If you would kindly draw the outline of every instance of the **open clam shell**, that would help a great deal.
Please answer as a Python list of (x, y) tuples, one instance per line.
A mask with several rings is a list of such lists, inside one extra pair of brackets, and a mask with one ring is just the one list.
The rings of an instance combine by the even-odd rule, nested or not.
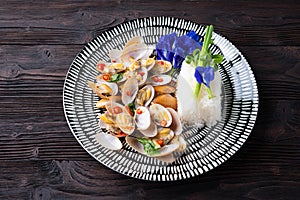
[(154, 121), (154, 123), (163, 127), (169, 127), (171, 125), (172, 121), (172, 117), (170, 113), (166, 108), (159, 104), (152, 104), (149, 109), (150, 113), (151, 116)]
[(112, 63), (120, 63), (121, 61), (121, 57), (122, 51), (117, 49), (111, 49), (108, 54), (110, 58)]
[(101, 100), (97, 101), (96, 106), (98, 108), (105, 108), (105, 106), (109, 101), (109, 99), (99, 99)]
[(134, 36), (136, 37), (133, 37), (129, 40), (128, 40), (123, 49), (125, 49), (129, 46), (133, 45), (142, 44), (144, 43), (143, 37), (139, 36)]
[(140, 153), (151, 157), (159, 157), (166, 156), (171, 154), (178, 149), (179, 145), (177, 144), (170, 144), (166, 145), (163, 147), (159, 149), (158, 148), (158, 153), (153, 155), (147, 155), (147, 154), (144, 150), (144, 146), (135, 138), (127, 135), (125, 139), (129, 146), (130, 146), (135, 150)]
[(148, 75), (148, 70), (144, 67), (141, 68), (137, 70), (137, 75), (136, 75), (138, 80), (138, 84), (139, 86), (144, 84), (146, 82)]
[(154, 89), (157, 94), (169, 94), (174, 93), (176, 92), (176, 88), (168, 85), (160, 85), (158, 86), (154, 86)]
[(156, 59), (155, 64), (151, 70), (152, 73), (155, 74), (162, 74), (167, 72), (171, 70), (172, 66), (172, 65), (169, 61), (161, 60), (157, 60)]
[(149, 58), (141, 60), (141, 66), (144, 67), (149, 71), (155, 66), (155, 58), (150, 58), (149, 56)]
[(121, 130), (125, 133), (129, 135), (133, 133), (135, 129), (135, 122), (133, 118), (124, 108), (122, 112), (116, 115), (116, 123)]
[(108, 86), (112, 89), (113, 93), (112, 91), (112, 95), (117, 95), (118, 91), (118, 85), (116, 83), (112, 82), (108, 82), (103, 80), (98, 80), (97, 78), (96, 82), (97, 86), (99, 84), (104, 84)]
[(147, 137), (155, 137), (157, 134), (157, 126), (151, 119), (150, 125), (147, 129), (143, 130), (139, 130), (141, 134), (142, 134)]
[(111, 63), (104, 61), (101, 60), (97, 62), (96, 66), (96, 70), (102, 73), (108, 73), (109, 71), (109, 67)]
[(180, 135), (175, 135), (174, 137), (170, 142), (170, 144), (178, 144), (179, 146), (177, 150), (175, 151), (181, 152), (179, 151), (184, 151), (186, 148), (187, 144), (183, 137)]
[(167, 108), (167, 109), (170, 113), (172, 117), (172, 122), (169, 128), (176, 134), (174, 135), (179, 135), (181, 134), (183, 130), (179, 115), (178, 114), (175, 110), (171, 108)]
[(120, 150), (122, 147), (123, 146), (120, 140), (116, 137), (106, 133), (102, 132), (98, 133), (95, 136), (96, 141), (101, 145), (106, 148), (113, 150)]
[(163, 144), (162, 146), (163, 146), (167, 144), (173, 139), (175, 135), (173, 131), (169, 128), (160, 128), (159, 130), (158, 128), (158, 132), (157, 135), (153, 138), (152, 139), (152, 140), (157, 147), (160, 147), (161, 145), (156, 141), (161, 140)]
[(117, 116), (116, 115), (121, 113), (124, 112), (124, 106), (120, 104), (113, 101), (109, 101), (109, 102), (105, 104), (105, 107), (108, 113), (113, 116)]
[(146, 106), (146, 107), (150, 104), (154, 97), (155, 93), (153, 86), (149, 85), (147, 85), (145, 86), (139, 90), (135, 101), (136, 107), (141, 106)]
[(127, 79), (122, 90), (122, 101), (124, 105), (128, 105), (129, 103), (133, 102), (137, 94), (138, 90), (138, 82), (136, 78), (134, 77), (130, 77), (132, 78)]
[(98, 83), (94, 83), (90, 81), (88, 81), (88, 84), (95, 94), (96, 93), (99, 97), (104, 98), (108, 98), (108, 97), (113, 95), (114, 93), (113, 89), (106, 84)]
[(153, 103), (159, 104), (165, 107), (169, 107), (174, 109), (177, 110), (177, 98), (176, 98), (169, 94), (162, 94), (157, 96), (153, 99), (152, 103)]
[(96, 70), (103, 74), (108, 74), (124, 71), (125, 69), (125, 67), (123, 63), (119, 62), (112, 62), (98, 61), (98, 63), (96, 65)]
[(146, 59), (151, 55), (152, 51), (146, 44), (142, 43), (136, 43), (138, 44), (134, 44), (130, 45), (123, 49), (121, 56), (121, 61), (125, 63), (130, 63), (134, 60), (136, 61), (142, 59)]
[(136, 124), (140, 131), (141, 130), (145, 130), (149, 128), (151, 123), (151, 118), (149, 110), (145, 107), (144, 106), (140, 106), (136, 109), (135, 113), (134, 118)]
[(159, 74), (160, 75), (155, 75), (151, 76), (149, 81), (153, 86), (164, 85), (165, 85), (171, 82), (172, 79), (171, 76), (167, 75), (163, 75)]

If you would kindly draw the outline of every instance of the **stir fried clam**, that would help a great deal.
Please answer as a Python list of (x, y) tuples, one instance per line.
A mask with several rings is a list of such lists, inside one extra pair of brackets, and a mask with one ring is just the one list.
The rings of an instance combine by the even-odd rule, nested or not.
[(124, 105), (127, 105), (134, 101), (135, 98), (137, 94), (138, 90), (138, 82), (136, 78), (134, 77), (128, 78), (124, 85), (122, 91), (122, 101)]
[(150, 111), (151, 116), (153, 119), (155, 124), (159, 125), (163, 127), (169, 127), (171, 125), (172, 121), (172, 117), (170, 113), (166, 108), (159, 104), (152, 104), (149, 109)]
[(155, 56), (152, 56), (152, 49), (145, 44), (142, 37), (134, 37), (125, 44), (123, 50), (114, 49), (109, 52), (110, 62), (100, 61), (97, 63), (96, 70), (101, 73), (96, 78), (95, 83), (87, 82), (93, 91), (101, 98), (96, 104), (97, 108), (105, 109), (104, 113), (99, 115), (99, 128), (103, 128), (109, 132), (107, 133), (102, 132), (96, 135), (96, 140), (105, 147), (114, 150), (122, 149), (122, 144), (119, 138), (126, 136), (125, 141), (135, 150), (143, 154), (160, 159), (165, 162), (172, 162), (176, 159), (173, 155), (174, 152), (184, 150), (186, 145), (184, 139), (180, 135), (182, 131), (182, 127), (177, 112), (177, 100), (174, 95), (175, 91), (174, 87), (167, 85), (172, 81), (172, 77), (166, 74), (172, 67), (171, 62), (160, 60), (155, 60)]
[(112, 87), (114, 86), (110, 87), (108, 84), (104, 83), (94, 83), (89, 81), (88, 84), (90, 87), (94, 92), (95, 93), (100, 97), (106, 99), (111, 96), (117, 93), (118, 91), (118, 87)]
[(169, 94), (162, 94), (157, 96), (153, 99), (152, 103), (160, 104), (161, 105), (167, 108), (168, 107), (173, 108), (171, 109), (177, 110), (177, 99), (171, 95)]
[(142, 89), (139, 90), (137, 95), (136, 98), (135, 102), (136, 106), (146, 106), (150, 105), (150, 104), (154, 97), (155, 92), (153, 86), (149, 85), (144, 86)]
[(150, 81), (149, 81), (153, 86), (164, 85), (165, 85), (171, 82), (172, 79), (171, 76), (167, 75), (163, 75), (159, 74), (160, 75), (154, 75), (150, 77)]
[(155, 59), (152, 57), (150, 57), (145, 60), (141, 60), (141, 66), (144, 67), (149, 71), (154, 67), (155, 63)]
[(134, 137), (128, 136), (125, 138), (127, 143), (134, 149), (138, 152), (142, 154), (147, 155), (151, 157), (159, 157), (166, 156), (172, 153), (178, 149), (179, 147), (179, 145), (177, 144), (169, 144), (162, 147), (163, 148), (156, 149), (156, 151), (152, 152), (149, 155), (149, 152), (145, 151), (144, 145), (136, 138)]
[(167, 108), (167, 109), (171, 115), (172, 117), (172, 122), (170, 126), (170, 129), (176, 134), (174, 135), (179, 135), (181, 134), (183, 130), (182, 125), (180, 121), (180, 119), (178, 113), (172, 108)]
[(151, 118), (149, 110), (145, 107), (144, 106), (140, 106), (136, 109), (135, 114), (135, 118), (134, 116), (135, 122), (137, 126), (140, 130), (145, 130), (149, 128), (151, 123)]
[(109, 149), (114, 150), (120, 150), (122, 147), (123, 146), (120, 140), (116, 137), (109, 134), (107, 134), (103, 132), (100, 132), (95, 135), (95, 137), (96, 141), (103, 146)]
[(174, 87), (167, 85), (160, 85), (158, 86), (154, 86), (154, 89), (157, 94), (168, 94), (175, 93), (176, 89)]
[(157, 74), (162, 74), (167, 72), (171, 70), (172, 66), (172, 64), (168, 61), (161, 60), (157, 60), (156, 59), (155, 64), (152, 69), (152, 71), (151, 69), (152, 73)]
[(157, 135), (157, 126), (151, 119), (150, 124), (150, 126), (146, 129), (145, 130), (139, 129), (140, 133), (142, 133), (143, 136), (148, 137), (153, 137)]

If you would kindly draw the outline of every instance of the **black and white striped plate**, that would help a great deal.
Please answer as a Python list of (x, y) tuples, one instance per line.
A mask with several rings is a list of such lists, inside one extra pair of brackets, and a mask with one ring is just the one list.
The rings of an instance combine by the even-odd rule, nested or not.
[(245, 142), (252, 130), (257, 116), (258, 108), (258, 92), (255, 78), (251, 69), (245, 58), (233, 44), (223, 37), (215, 33), (213, 35), (215, 45), (210, 48), (214, 53), (222, 53), (225, 58), (219, 69), (222, 77), (223, 85), (222, 120), (215, 126), (211, 128), (185, 127), (183, 135), (187, 142), (187, 149), (173, 164), (166, 164), (156, 159), (147, 157), (136, 152), (123, 142), (124, 148), (119, 151), (113, 151), (105, 148), (98, 144), (94, 138), (95, 134), (101, 130), (98, 126), (97, 114), (101, 112), (95, 106), (98, 98), (87, 85), (87, 81), (93, 81), (97, 73), (95, 66), (98, 60), (109, 60), (108, 51), (113, 48), (122, 49), (123, 45), (131, 38), (135, 36), (142, 36), (147, 44), (152, 45), (156, 44), (159, 38), (164, 35), (175, 32), (179, 35), (184, 35), (190, 30), (195, 30), (199, 35), (204, 36), (205, 26), (187, 20), (168, 17), (150, 17), (130, 21), (119, 25), (101, 34), (96, 38), (87, 44), (84, 48), (76, 57), (70, 67), (65, 80), (63, 98), (64, 110), (66, 118), (72, 132), (77, 140), (86, 151), (97, 160), (104, 165), (118, 172), (135, 178), (156, 181), (170, 181), (190, 178), (211, 170), (221, 164), (233, 155)]

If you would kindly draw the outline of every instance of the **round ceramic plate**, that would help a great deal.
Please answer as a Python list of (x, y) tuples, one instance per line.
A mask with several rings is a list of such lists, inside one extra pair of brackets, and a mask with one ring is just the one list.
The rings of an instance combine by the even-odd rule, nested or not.
[(151, 17), (129, 21), (104, 32), (86, 45), (82, 51), (77, 55), (70, 67), (65, 80), (63, 98), (64, 109), (66, 118), (72, 132), (83, 148), (92, 156), (102, 164), (122, 174), (139, 179), (158, 181), (170, 181), (190, 178), (201, 174), (213, 169), (227, 160), (243, 145), (251, 132), (257, 116), (258, 108), (258, 94), (256, 82), (252, 71), (245, 58), (233, 44), (219, 34), (213, 33), (214, 44), (211, 48), (212, 52), (224, 54), (224, 59), (219, 68), (223, 84), (222, 119), (212, 128), (184, 127), (183, 135), (187, 142), (187, 147), (185, 151), (174, 163), (170, 164), (140, 154), (132, 149), (123, 141), (123, 148), (118, 151), (109, 150), (99, 145), (95, 139), (95, 134), (101, 131), (98, 125), (98, 115), (101, 111), (94, 106), (98, 98), (87, 85), (87, 81), (93, 81), (98, 72), (94, 69), (99, 60), (109, 61), (108, 53), (110, 49), (121, 49), (129, 39), (135, 36), (143, 36), (145, 43), (151, 45), (155, 45), (161, 36), (174, 32), (181, 36), (192, 30), (204, 37), (206, 27), (187, 20), (168, 17)]

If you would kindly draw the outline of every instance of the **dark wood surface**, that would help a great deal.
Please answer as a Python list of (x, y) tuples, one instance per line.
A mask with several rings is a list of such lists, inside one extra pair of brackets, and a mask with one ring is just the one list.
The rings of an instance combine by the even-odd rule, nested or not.
[[(0, 3), (0, 199), (221, 199), (253, 199), (257, 200), (272, 199), (300, 199), (300, 3), (296, 1), (253, 1), (249, 2), (207, 1), (160, 1), (75, 1), (71, 2), (57, 1), (42, 1), (32, 2), (12, 1)], [(67, 125), (62, 108), (62, 92), (65, 75), (72, 61), (85, 44), (102, 32), (125, 21), (136, 18), (160, 15), (179, 17), (203, 24), (214, 24), (216, 32), (222, 34), (237, 46), (246, 57), (253, 69), (258, 85), (260, 98), (259, 113), (255, 127), (249, 138), (240, 150), (226, 162), (212, 171), (188, 180), (164, 183), (143, 181), (121, 175), (103, 166), (86, 153), (73, 136)]]

